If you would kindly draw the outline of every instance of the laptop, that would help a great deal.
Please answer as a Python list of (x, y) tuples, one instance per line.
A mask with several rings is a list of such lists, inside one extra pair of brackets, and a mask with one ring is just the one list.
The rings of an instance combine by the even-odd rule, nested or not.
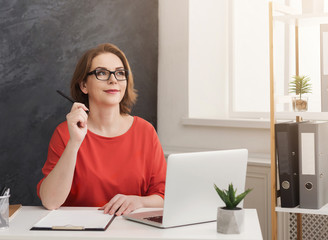
[[(161, 228), (167, 228), (207, 222), (216, 221), (217, 215), (217, 208), (225, 205), (218, 195), (214, 188), (214, 182), (220, 189), (227, 189), (231, 182), (237, 190), (237, 194), (243, 193), (245, 186), (248, 153), (247, 149), (236, 149), (234, 150), (227, 150), (173, 154), (169, 155), (167, 162), (167, 167), (164, 206), (163, 210), (132, 213), (122, 216), (126, 219), (142, 223)], [(243, 200), (238, 206), (243, 207)]]

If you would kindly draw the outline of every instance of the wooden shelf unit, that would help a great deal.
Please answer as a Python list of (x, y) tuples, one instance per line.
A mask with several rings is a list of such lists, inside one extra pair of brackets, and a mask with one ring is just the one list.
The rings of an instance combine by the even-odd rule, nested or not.
[[(328, 215), (328, 204), (320, 209), (304, 209), (296, 207), (297, 208), (282, 208), (277, 205), (277, 168), (276, 161), (275, 138), (275, 125), (276, 121), (275, 114), (275, 101), (274, 80), (273, 49), (274, 45), (273, 40), (273, 25), (275, 21), (280, 21), (290, 25), (294, 25), (295, 29), (295, 74), (299, 76), (299, 48), (298, 29), (300, 25), (305, 24), (307, 25), (312, 24), (328, 24), (328, 13), (312, 14), (301, 14), (294, 9), (288, 6), (275, 3), (269, 1), (269, 39), (270, 73), (270, 118), (271, 148), (270, 146), (271, 154), (271, 211), (272, 233), (272, 240), (277, 240), (277, 212), (297, 213), (297, 239), (302, 240), (302, 214), (319, 214)], [(278, 13), (278, 16), (273, 16), (273, 13)]]

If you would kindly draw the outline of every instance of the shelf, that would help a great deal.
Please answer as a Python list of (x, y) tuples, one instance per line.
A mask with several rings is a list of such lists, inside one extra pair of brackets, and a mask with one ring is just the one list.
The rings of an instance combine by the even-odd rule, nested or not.
[[(300, 58), (299, 45), (299, 36), (302, 36), (304, 29), (306, 31), (308, 26), (315, 26), (317, 30), (321, 28), (320, 24), (328, 24), (328, 13), (321, 11), (315, 14), (302, 14), (302, 12), (296, 9), (283, 4), (269, 2), (269, 39), (270, 61), (270, 101), (271, 151), (271, 213), (272, 235), (273, 240), (278, 240), (277, 231), (278, 228), (277, 223), (277, 212), (296, 213), (297, 214), (297, 239), (302, 239), (302, 218), (300, 214), (328, 215), (328, 204), (319, 209), (308, 209), (296, 207), (297, 208), (287, 208), (277, 207), (277, 171), (275, 137), (275, 124), (277, 117), (280, 119), (288, 118), (293, 115), (289, 113), (281, 112), (276, 112), (277, 103), (282, 99), (277, 99), (277, 95), (274, 90), (275, 83), (274, 78), (274, 55), (273, 51), (274, 47), (274, 28), (276, 27), (290, 31), (285, 36), (288, 36), (294, 26), (294, 33), (290, 35), (290, 40), (283, 35), (285, 44), (293, 38), (294, 38), (295, 53), (295, 75), (299, 75), (299, 62)], [(313, 113), (306, 112), (308, 113), (297, 113), (297, 116), (302, 116), (303, 120), (310, 119), (315, 119), (323, 113), (318, 113), (317, 117), (314, 117)], [(284, 105), (282, 109), (279, 105), (279, 110), (284, 109)], [(287, 25), (282, 27), (280, 26), (284, 24)], [(281, 103), (286, 104), (283, 102), (279, 102)]]
[(286, 5), (281, 4), (277, 3), (273, 3), (273, 11), (277, 13), (279, 13), (279, 15), (277, 15), (273, 16), (273, 20), (283, 22), (297, 26), (304, 25), (323, 24), (327, 24), (328, 22), (328, 13), (324, 12), (320, 13), (305, 13), (303, 14), (295, 9)]
[(197, 126), (218, 127), (226, 127), (245, 128), (268, 129), (270, 128), (270, 120), (268, 119), (250, 119), (228, 118), (214, 119), (196, 118), (184, 118), (181, 120), (183, 125), (190, 126)]
[(322, 13), (324, 14), (311, 14), (295, 15), (275, 16), (272, 18), (276, 21), (280, 21), (288, 24), (297, 26), (312, 25), (327, 24), (328, 22), (328, 14), (326, 13)]
[(294, 208), (287, 208), (277, 207), (275, 208), (276, 212), (285, 212), (294, 213), (309, 214), (313, 214), (328, 215), (328, 204), (327, 204), (322, 207), (323, 208), (317, 209), (308, 209), (296, 207)]

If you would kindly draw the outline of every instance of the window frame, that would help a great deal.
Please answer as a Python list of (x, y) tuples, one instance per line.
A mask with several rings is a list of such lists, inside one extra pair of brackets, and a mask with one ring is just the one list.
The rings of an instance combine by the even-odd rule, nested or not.
[[(270, 119), (270, 110), (268, 107), (268, 112), (240, 111), (236, 111), (234, 105), (235, 107), (234, 94), (235, 86), (236, 82), (234, 74), (234, 57), (235, 57), (233, 44), (234, 40), (234, 10), (233, 5), (234, 7), (235, 0), (230, 0), (232, 1), (228, 1), (228, 26), (227, 30), (228, 38), (227, 44), (228, 44), (228, 79), (227, 79), (229, 83), (228, 86), (229, 87), (228, 116), (229, 119)], [(322, 120), (328, 120), (328, 112), (275, 112), (276, 119), (281, 120), (290, 120), (296, 118), (296, 116), (301, 116), (305, 119)], [(268, 74), (267, 78), (268, 86), (270, 81)], [(268, 99), (270, 97), (268, 94)]]

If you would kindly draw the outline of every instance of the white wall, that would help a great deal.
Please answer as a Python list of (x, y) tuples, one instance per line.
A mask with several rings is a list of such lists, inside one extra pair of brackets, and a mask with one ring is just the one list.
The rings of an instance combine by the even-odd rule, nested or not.
[[(218, 149), (247, 148), (251, 154), (264, 154), (269, 155), (270, 151), (270, 133), (269, 129), (235, 128), (191, 126), (183, 125), (181, 122), (182, 118), (188, 117), (188, 96), (189, 85), (188, 83), (190, 71), (188, 50), (189, 48), (189, 5), (194, 1), (182, 0), (159, 0), (159, 58), (158, 81), (158, 132), (160, 140), (165, 151), (197, 150), (198, 149), (207, 150)], [(207, 3), (204, 0), (200, 2)]]

